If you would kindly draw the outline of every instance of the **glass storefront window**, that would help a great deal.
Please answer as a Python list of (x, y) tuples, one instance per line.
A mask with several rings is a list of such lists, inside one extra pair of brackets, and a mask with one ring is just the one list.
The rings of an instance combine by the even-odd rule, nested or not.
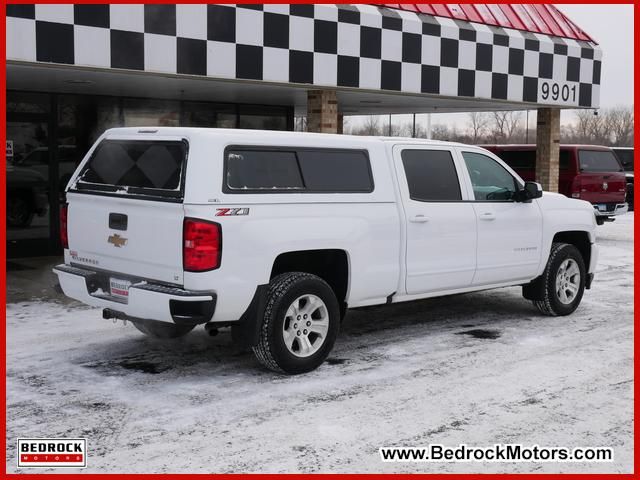
[(244, 129), (279, 130), (288, 130), (288, 122), (290, 114), (288, 108), (273, 106), (251, 106), (239, 105), (239, 128)]
[(180, 104), (178, 101), (147, 99), (124, 99), (123, 104), (124, 126), (129, 127), (156, 126), (162, 126), (175, 127), (180, 125)]
[(111, 98), (99, 98), (96, 103), (96, 122), (94, 127), (90, 134), (90, 145), (91, 145), (108, 129), (122, 126), (123, 124), (122, 111), (120, 102)]
[(6, 162), (7, 212), (6, 216), (7, 238), (9, 242), (18, 240), (46, 238), (50, 236), (49, 206), (49, 167), (50, 163), (49, 144), (49, 123), (50, 97), (45, 94), (7, 94), (7, 114), (6, 137), (7, 145)]
[(293, 110), (287, 107), (246, 105), (240, 104), (115, 97), (94, 95), (38, 93), (7, 91), (7, 147), (6, 160), (8, 257), (50, 254), (57, 252), (59, 210), (64, 201), (64, 189), (77, 166), (98, 137), (107, 129), (122, 126), (178, 126), (285, 130), (293, 127)]
[(49, 96), (46, 94), (22, 92), (11, 92), (7, 97), (7, 113), (28, 114), (48, 114), (50, 110)]
[(231, 104), (217, 104), (194, 102), (184, 102), (181, 122), (181, 126), (189, 127), (228, 128), (236, 128), (237, 118), (236, 106)]
[(75, 145), (82, 155), (86, 152), (100, 135), (106, 130), (110, 128), (122, 126), (120, 99), (111, 97), (68, 95), (60, 95), (58, 99), (58, 136), (57, 141), (58, 145)]
[(72, 95), (60, 95), (58, 99), (57, 122), (57, 135), (58, 183), (61, 196), (59, 201), (63, 201), (63, 192), (69, 180), (84, 156), (96, 140), (106, 129), (122, 125), (120, 113), (120, 102), (118, 98)]

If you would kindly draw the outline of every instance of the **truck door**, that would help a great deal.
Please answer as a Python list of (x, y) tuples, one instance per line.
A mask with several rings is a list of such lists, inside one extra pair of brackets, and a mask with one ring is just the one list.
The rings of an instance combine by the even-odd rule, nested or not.
[(408, 145), (396, 145), (394, 149), (394, 158), (405, 217), (406, 249), (406, 294), (417, 294), (462, 288), (470, 286), (474, 275), (476, 263), (476, 219), (472, 203), (467, 201), (468, 195), (466, 188), (460, 181), (463, 166), (454, 149), (438, 146)]
[(467, 188), (473, 191), (473, 206), (477, 219), (477, 265), (473, 285), (486, 285), (532, 279), (536, 274), (541, 258), (542, 226), (542, 215), (536, 200), (526, 203), (514, 201), (514, 193), (519, 187), (519, 180), (501, 163), (482, 150), (461, 148), (461, 154), (466, 167), (464, 174), (469, 183)]

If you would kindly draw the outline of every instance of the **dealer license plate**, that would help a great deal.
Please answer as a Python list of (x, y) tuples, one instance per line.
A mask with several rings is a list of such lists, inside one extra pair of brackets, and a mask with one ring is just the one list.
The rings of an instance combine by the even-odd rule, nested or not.
[(110, 294), (116, 299), (122, 301), (126, 303), (128, 301), (129, 291), (129, 287), (131, 286), (131, 282), (126, 280), (119, 279), (112, 277), (110, 279)]

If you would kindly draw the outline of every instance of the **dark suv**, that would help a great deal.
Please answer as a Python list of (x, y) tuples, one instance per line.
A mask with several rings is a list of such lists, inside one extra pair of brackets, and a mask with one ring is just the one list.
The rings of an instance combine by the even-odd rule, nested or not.
[(625, 171), (627, 186), (627, 201), (630, 211), (634, 210), (634, 147), (611, 147), (617, 156)]

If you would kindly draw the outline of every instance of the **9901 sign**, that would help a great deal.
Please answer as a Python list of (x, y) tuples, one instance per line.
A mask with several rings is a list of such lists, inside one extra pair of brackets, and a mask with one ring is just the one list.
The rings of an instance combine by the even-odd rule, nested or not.
[(577, 83), (567, 83), (551, 81), (541, 81), (539, 85), (538, 100), (540, 103), (563, 104), (577, 105), (579, 92)]

